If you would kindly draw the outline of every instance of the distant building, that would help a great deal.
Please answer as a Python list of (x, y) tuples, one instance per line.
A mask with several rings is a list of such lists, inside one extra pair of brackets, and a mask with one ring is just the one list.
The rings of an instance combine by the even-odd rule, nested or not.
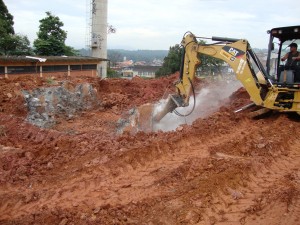
[(137, 76), (151, 78), (155, 78), (155, 74), (159, 69), (160, 68), (162, 67), (160, 66), (153, 66), (149, 65), (145, 66), (135, 65), (132, 70), (133, 70), (133, 76)]
[(123, 68), (133, 66), (134, 64), (132, 60), (125, 60), (121, 62), (116, 62), (116, 67)]
[(121, 68), (116, 67), (112, 68), (112, 69), (116, 71), (122, 76), (127, 78), (131, 78), (136, 76), (150, 78), (155, 78), (155, 74), (161, 67), (161, 66), (137, 65), (133, 65), (133, 66)]
[(162, 66), (163, 62), (162, 60), (158, 59), (154, 59), (152, 63), (150, 64), (153, 66)]
[(128, 78), (136, 76), (151, 78), (155, 78), (155, 74), (162, 66), (162, 61), (160, 60), (155, 59), (150, 63), (146, 63), (145, 61), (141, 61), (133, 62), (133, 60), (127, 60), (125, 56), (123, 62), (116, 62), (114, 67), (110, 68), (116, 71), (122, 76)]

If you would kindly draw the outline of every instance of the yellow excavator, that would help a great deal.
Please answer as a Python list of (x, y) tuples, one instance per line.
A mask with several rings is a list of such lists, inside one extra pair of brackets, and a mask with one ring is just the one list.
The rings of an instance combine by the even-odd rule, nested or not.
[(246, 39), (239, 39), (219, 37), (214, 37), (210, 38), (213, 43), (208, 44), (202, 41), (198, 41), (200, 38), (189, 32), (184, 35), (181, 43), (183, 51), (181, 63), (179, 80), (175, 82), (176, 93), (170, 94), (163, 105), (159, 107), (162, 110), (157, 110), (156, 104), (146, 104), (139, 107), (130, 114), (130, 118), (125, 120), (122, 131), (126, 130), (135, 133), (138, 131), (153, 132), (153, 125), (158, 123), (167, 113), (174, 112), (178, 115), (187, 116), (191, 114), (192, 110), (185, 115), (181, 115), (176, 108), (189, 106), (189, 100), (191, 95), (195, 95), (193, 83), (195, 80), (197, 69), (201, 64), (200, 58), (201, 54), (220, 59), (226, 62), (233, 70), (237, 78), (242, 84), (248, 93), (252, 102), (251, 104), (247, 105), (236, 111), (240, 111), (255, 106), (260, 107), (260, 109), (254, 112), (252, 116), (260, 115), (267, 111), (274, 110), (282, 112), (295, 112), (300, 114), (300, 60), (291, 60), (283, 65), (282, 59), (290, 50), (289, 48), (292, 43), (295, 47), (300, 44), (300, 26), (295, 26), (274, 28), (268, 31), (269, 37), (268, 51), (266, 57), (266, 63), (265, 68), (262, 64)]
[(295, 112), (300, 113), (300, 61), (294, 60), (290, 60), (289, 64), (282, 65), (281, 58), (290, 51), (288, 47), (292, 44), (300, 44), (300, 26), (284, 27), (274, 28), (268, 31), (269, 39), (268, 52), (266, 56), (266, 66), (264, 67), (254, 52), (249, 43), (246, 39), (240, 39), (217, 37), (210, 38), (214, 43), (208, 44), (198, 41), (200, 38), (188, 31), (184, 36), (181, 43), (183, 50), (179, 80), (175, 84), (177, 93), (169, 95), (163, 109), (153, 115), (153, 119), (157, 122), (161, 120), (167, 113), (175, 111), (177, 107), (185, 107), (189, 105), (189, 98), (194, 93), (193, 82), (195, 78), (197, 69), (201, 64), (199, 57), (202, 54), (223, 60), (234, 70), (236, 77), (242, 84), (250, 96), (253, 105), (260, 106), (264, 109), (271, 110), (276, 110), (282, 112)]

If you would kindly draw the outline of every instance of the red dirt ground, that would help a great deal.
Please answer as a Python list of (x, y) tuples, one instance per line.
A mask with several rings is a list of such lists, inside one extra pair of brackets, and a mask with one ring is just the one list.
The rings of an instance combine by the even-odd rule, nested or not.
[(182, 125), (176, 131), (148, 133), (140, 132), (135, 135), (126, 134), (116, 135), (116, 124), (121, 115), (131, 108), (146, 103), (154, 103), (171, 90), (177, 74), (166, 78), (150, 80), (138, 78), (131, 80), (116, 79), (102, 80), (95, 78), (68, 78), (73, 83), (90, 82), (97, 90), (98, 96), (102, 103), (100, 107), (79, 114), (71, 120), (60, 119), (59, 123), (51, 129), (42, 129), (25, 122), (27, 111), (21, 91), (52, 85), (45, 80), (26, 77), (0, 81), (0, 224), (126, 224), (146, 225), (205, 224), (231, 225), (242, 224), (279, 225), (285, 224), (294, 225), (300, 224), (300, 141), (296, 133), (300, 133), (299, 119), (296, 115), (274, 113), (262, 119), (249, 119), (246, 111), (235, 115), (234, 110), (249, 103), (249, 97), (242, 87), (233, 94), (220, 109), (207, 117), (195, 120), (192, 125)]

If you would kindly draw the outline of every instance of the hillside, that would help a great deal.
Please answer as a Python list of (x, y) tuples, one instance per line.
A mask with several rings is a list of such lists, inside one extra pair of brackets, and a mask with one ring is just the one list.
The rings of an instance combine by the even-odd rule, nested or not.
[[(125, 57), (127, 60), (140, 61), (151, 62), (155, 59), (159, 59), (163, 61), (164, 57), (166, 57), (169, 51), (165, 50), (134, 50), (114, 49), (109, 49), (107, 50), (108, 58), (113, 62), (120, 62), (124, 60)], [(80, 49), (79, 51), (82, 56), (89, 56), (90, 52), (86, 49)]]

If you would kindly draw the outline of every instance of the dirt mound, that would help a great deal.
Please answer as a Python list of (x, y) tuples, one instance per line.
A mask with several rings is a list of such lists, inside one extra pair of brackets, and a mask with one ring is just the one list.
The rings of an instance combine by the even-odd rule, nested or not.
[[(236, 114), (232, 111), (250, 103), (249, 97), (243, 88), (239, 88), (227, 98), (214, 102), (217, 96), (221, 96), (224, 92), (206, 92), (206, 97), (220, 108), (212, 110), (204, 116), (178, 126), (175, 131), (139, 132), (135, 135), (125, 133), (119, 136), (116, 132), (117, 122), (121, 115), (135, 106), (155, 102), (174, 90), (172, 85), (178, 74), (165, 78), (149, 80), (138, 78), (131, 80), (115, 79), (101, 80), (93, 78), (67, 78), (68, 82), (76, 84), (88, 83), (94, 88), (99, 104), (91, 108), (80, 111), (73, 117), (68, 119), (61, 117), (51, 129), (41, 128), (29, 123), (26, 119), (28, 111), (22, 91), (32, 91), (38, 88), (57, 87), (62, 80), (58, 78), (51, 80), (24, 78), (0, 81), (0, 224), (201, 224), (300, 224), (300, 141), (296, 135), (300, 130), (298, 117), (294, 115), (274, 113), (263, 119), (248, 119), (246, 110)], [(219, 88), (218, 84), (198, 81), (197, 92), (209, 85)]]

